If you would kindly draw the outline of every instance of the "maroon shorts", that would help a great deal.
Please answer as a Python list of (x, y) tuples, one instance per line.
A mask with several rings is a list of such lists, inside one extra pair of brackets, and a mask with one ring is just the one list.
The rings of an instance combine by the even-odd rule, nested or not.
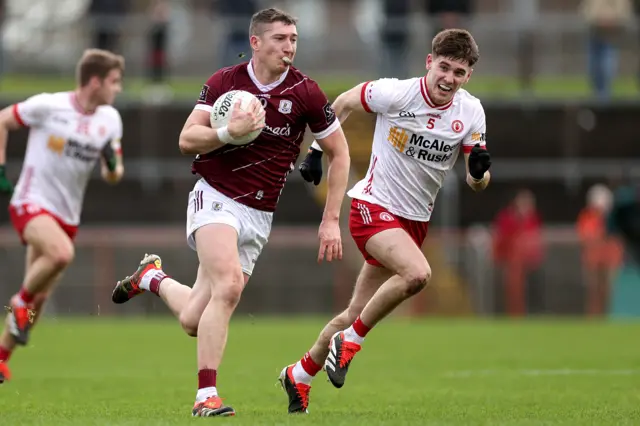
[(406, 231), (419, 248), (421, 247), (427, 234), (429, 222), (423, 222), (411, 220), (394, 215), (386, 210), (384, 207), (361, 200), (353, 199), (352, 201), (349, 222), (349, 228), (353, 239), (364, 257), (366, 262), (372, 265), (379, 266), (384, 266), (367, 252), (365, 247), (368, 240), (374, 235), (388, 229), (400, 228)]
[(23, 244), (26, 244), (23, 235), (27, 224), (34, 218), (41, 215), (47, 215), (53, 218), (60, 226), (63, 231), (68, 235), (71, 240), (75, 238), (78, 228), (77, 226), (67, 224), (54, 214), (32, 203), (28, 203), (16, 206), (9, 204), (9, 209), (10, 219)]

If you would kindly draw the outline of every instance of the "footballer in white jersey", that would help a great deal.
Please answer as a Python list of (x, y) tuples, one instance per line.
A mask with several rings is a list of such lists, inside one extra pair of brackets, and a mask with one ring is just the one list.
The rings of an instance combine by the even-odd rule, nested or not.
[[(467, 30), (449, 29), (437, 34), (432, 43), (432, 51), (426, 59), (427, 74), (423, 77), (404, 80), (385, 78), (363, 83), (340, 95), (333, 104), (334, 111), (342, 123), (353, 110), (377, 114), (370, 165), (365, 177), (347, 193), (352, 199), (349, 227), (352, 236), (366, 261), (357, 279), (349, 307), (327, 324), (311, 349), (293, 366), (289, 381), (296, 386), (303, 386), (307, 393), (312, 379), (322, 365), (334, 387), (343, 387), (349, 367), (371, 329), (405, 300), (420, 292), (430, 280), (431, 268), (421, 249), (438, 192), (442, 186), (447, 172), (453, 167), (461, 151), (464, 155), (469, 186), (476, 191), (485, 189), (489, 182), (491, 161), (485, 142), (485, 115), (480, 101), (461, 88), (469, 79), (479, 56), (479, 50), (471, 34)], [(314, 143), (299, 169), (304, 179), (317, 184), (321, 177), (321, 151)]]
[(66, 225), (77, 226), (80, 222), (84, 193), (95, 165), (107, 145), (118, 154), (121, 150), (120, 143), (122, 136), (122, 121), (119, 113), (112, 105), (101, 105), (90, 113), (84, 112), (78, 104), (75, 91), (49, 94), (45, 93), (33, 96), (13, 106), (13, 112), (16, 120), (23, 126), (29, 127), (29, 136), (22, 171), (11, 200), (11, 206), (17, 210), (28, 208), (27, 206), (37, 206), (51, 213)]
[(370, 165), (366, 176), (347, 193), (350, 197), (379, 205), (395, 215), (411, 220), (425, 222), (429, 221), (437, 194), (443, 184), (446, 173), (454, 166), (460, 152), (469, 153), (475, 144), (485, 147), (485, 114), (479, 100), (463, 89), (458, 90), (451, 101), (441, 106), (435, 105), (430, 98), (425, 77), (406, 80), (382, 79), (362, 84), (361, 99), (363, 110), (377, 114)]
[[(74, 256), (73, 241), (80, 221), (83, 199), (90, 175), (100, 159), (103, 179), (112, 184), (119, 182), (124, 172), (120, 143), (122, 136), (122, 122), (118, 111), (111, 106), (121, 89), (124, 58), (104, 50), (87, 49), (77, 64), (77, 85), (74, 91), (38, 94), (0, 111), (0, 192), (13, 193), (9, 207), (10, 218), (21, 240), (27, 247), (27, 268), (21, 290), (11, 298), (5, 329), (0, 336), (0, 384), (10, 378), (10, 372), (7, 363), (16, 345), (27, 345), (30, 332), (51, 292)], [(22, 171), (15, 192), (5, 174), (5, 154), (8, 131), (28, 126), (29, 134)]]

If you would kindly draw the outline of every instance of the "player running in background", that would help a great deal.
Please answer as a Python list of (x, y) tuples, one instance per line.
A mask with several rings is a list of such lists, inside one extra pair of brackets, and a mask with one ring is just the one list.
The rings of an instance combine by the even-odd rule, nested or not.
[(30, 330), (41, 311), (42, 306), (74, 256), (73, 242), (80, 220), (84, 194), (97, 160), (101, 158), (103, 179), (115, 185), (124, 173), (120, 143), (122, 136), (122, 122), (119, 112), (111, 106), (120, 91), (124, 61), (123, 57), (104, 50), (90, 49), (85, 51), (77, 65), (77, 86), (74, 91), (38, 94), (0, 111), (0, 188), (9, 193), (13, 190), (4, 173), (6, 145), (9, 131), (29, 126), (28, 144), (20, 177), (10, 202), (9, 210), (12, 223), (23, 243), (27, 246), (25, 278), (21, 289), (11, 300), (4, 330), (0, 337), (0, 383), (9, 378), (8, 361), (16, 345), (27, 345)]
[[(284, 368), (280, 378), (289, 398), (289, 412), (305, 412), (308, 406), (311, 381), (324, 365), (331, 382), (337, 389), (343, 386), (348, 368), (355, 354), (359, 351), (367, 333), (402, 302), (421, 291), (431, 278), (431, 267), (421, 250), (437, 194), (460, 152), (464, 153), (467, 173), (466, 182), (475, 192), (485, 189), (489, 182), (490, 155), (485, 148), (485, 114), (479, 100), (460, 87), (470, 79), (473, 65), (479, 60), (478, 47), (468, 31), (453, 29), (440, 32), (432, 41), (432, 52), (426, 59), (427, 76), (405, 80), (382, 79), (361, 84), (339, 96), (333, 105), (340, 122), (344, 121), (352, 111), (364, 111), (377, 114), (370, 166), (364, 179), (357, 183), (348, 193), (352, 200), (349, 227), (352, 235), (365, 260), (348, 307), (326, 325), (312, 348), (295, 364)], [(318, 147), (314, 146), (301, 167), (305, 180), (319, 182)]]
[[(209, 78), (192, 113), (187, 120), (180, 136), (179, 145), (184, 154), (197, 155), (193, 163), (193, 171), (201, 176), (190, 195), (187, 211), (187, 238), (189, 246), (197, 251), (200, 263), (195, 284), (190, 288), (170, 278), (162, 271), (160, 258), (155, 255), (145, 256), (136, 272), (117, 284), (113, 293), (114, 303), (123, 303), (145, 291), (150, 291), (161, 297), (179, 320), (185, 331), (198, 339), (198, 389), (192, 415), (202, 417), (235, 415), (234, 408), (224, 405), (218, 394), (216, 377), (226, 344), (229, 322), (256, 262), (269, 237), (273, 215), (283, 186), (296, 161), (307, 124), (329, 158), (328, 191), (325, 209), (319, 230), (320, 248), (317, 261), (339, 259), (343, 256), (338, 219), (347, 184), (350, 160), (346, 141), (339, 122), (325, 95), (314, 81), (290, 65), (295, 56), (297, 41), (296, 18), (276, 9), (258, 11), (252, 18), (249, 31), (253, 56), (249, 62), (219, 70)], [(245, 90), (257, 96), (266, 111), (266, 122), (261, 133), (252, 143), (241, 146), (226, 143), (261, 128), (262, 110), (256, 101), (252, 111), (245, 112), (236, 105), (227, 126), (217, 129), (210, 128), (210, 113), (217, 98), (230, 90)]]

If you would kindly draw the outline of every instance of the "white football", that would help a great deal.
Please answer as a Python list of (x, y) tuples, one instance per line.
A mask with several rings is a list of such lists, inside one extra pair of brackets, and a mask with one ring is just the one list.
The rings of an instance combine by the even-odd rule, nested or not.
[[(213, 105), (210, 116), (211, 128), (219, 128), (227, 125), (231, 116), (233, 107), (238, 100), (241, 100), (241, 109), (247, 111), (250, 105), (254, 100), (258, 101), (257, 97), (247, 91), (239, 90), (234, 90), (225, 93), (218, 98)], [(259, 129), (235, 140), (229, 144), (238, 145), (244, 145), (249, 143), (256, 139), (263, 129)], [(264, 123), (264, 119), (261, 121)], [(264, 109), (261, 105), (263, 111)]]

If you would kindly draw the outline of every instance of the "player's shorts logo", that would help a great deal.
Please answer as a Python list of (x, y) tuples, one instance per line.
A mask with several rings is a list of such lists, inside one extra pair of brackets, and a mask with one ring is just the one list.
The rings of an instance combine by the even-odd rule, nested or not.
[(215, 211), (221, 211), (223, 207), (223, 204), (220, 202), (215, 201), (212, 205), (212, 210)]
[(30, 215), (34, 215), (39, 213), (42, 209), (39, 205), (30, 203), (26, 204), (24, 204), (17, 206), (17, 211), (18, 215), (24, 215), (25, 213)]
[(395, 219), (394, 218), (390, 213), (386, 212), (381, 212), (379, 216), (381, 220), (389, 222), (391, 222)]
[(454, 120), (452, 123), (452, 130), (457, 133), (461, 133), (464, 129), (464, 124), (459, 120)]
[(278, 111), (283, 114), (290, 114), (292, 110), (292, 103), (290, 100), (282, 99), (284, 100), (280, 100)]

